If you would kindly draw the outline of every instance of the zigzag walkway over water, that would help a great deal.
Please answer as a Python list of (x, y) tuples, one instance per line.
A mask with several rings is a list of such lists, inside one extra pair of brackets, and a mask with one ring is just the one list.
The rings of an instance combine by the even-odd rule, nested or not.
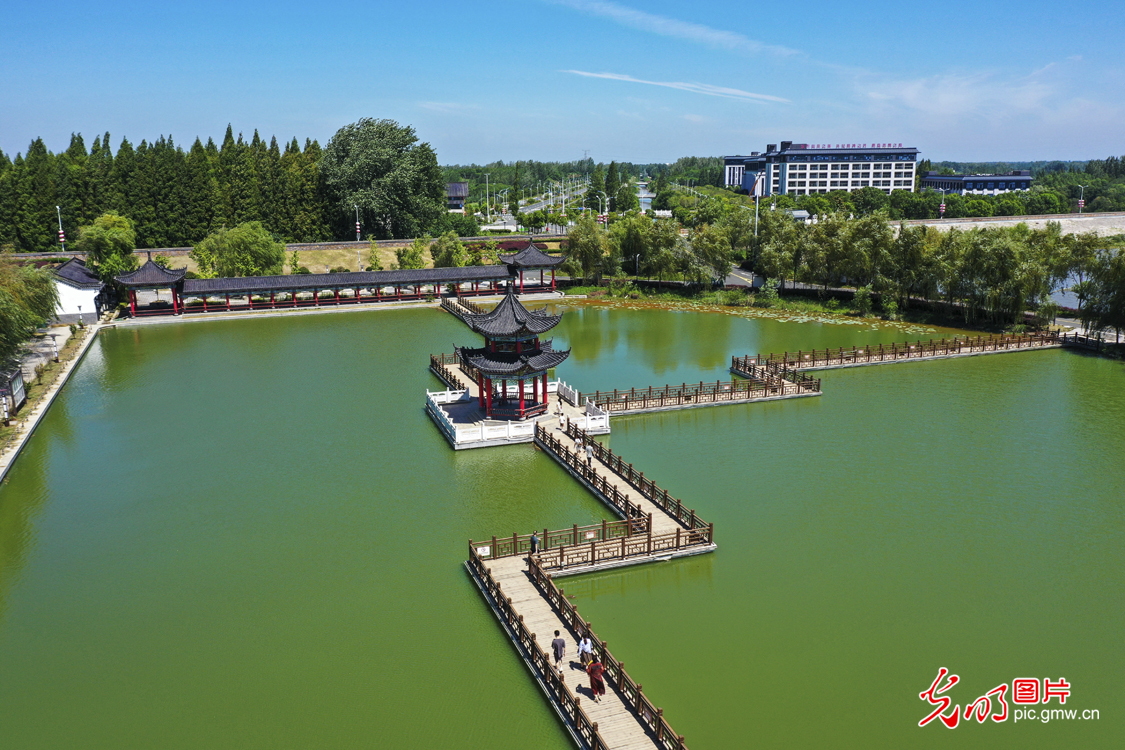
[[(713, 527), (615, 454), (572, 425), (564, 430), (536, 425), (535, 443), (611, 508), (622, 520), (555, 531), (543, 529), (539, 554), (530, 555), (530, 535), (516, 535), (469, 542), (468, 571), (578, 746), (594, 750), (652, 748), (679, 750), (687, 746), (620, 661), (613, 654), (552, 579), (563, 576), (714, 551)], [(574, 646), (581, 636), (589, 636), (605, 669), (606, 696), (594, 703)], [(557, 629), (568, 643), (567, 656), (557, 671), (547, 649)], [(594, 447), (594, 460), (576, 450), (579, 439)]]

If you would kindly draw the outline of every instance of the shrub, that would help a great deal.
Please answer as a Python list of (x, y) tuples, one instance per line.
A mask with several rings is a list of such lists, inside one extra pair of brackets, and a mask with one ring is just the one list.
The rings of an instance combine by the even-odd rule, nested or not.
[(898, 306), (893, 296), (888, 294), (883, 296), (882, 303), (883, 317), (888, 320), (897, 320), (898, 316)]
[(780, 282), (775, 278), (768, 278), (757, 294), (755, 300), (755, 304), (760, 307), (769, 308), (775, 306), (779, 301), (779, 296), (778, 287)]
[(868, 285), (860, 287), (856, 290), (853, 302), (853, 306), (859, 315), (865, 317), (869, 316), (873, 308), (873, 304), (871, 294), (871, 287)]

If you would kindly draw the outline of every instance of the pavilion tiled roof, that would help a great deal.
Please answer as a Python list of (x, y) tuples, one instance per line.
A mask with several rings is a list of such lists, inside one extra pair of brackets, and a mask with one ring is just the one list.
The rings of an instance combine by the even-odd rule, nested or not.
[(165, 269), (150, 259), (136, 271), (114, 277), (117, 281), (127, 287), (155, 287), (172, 286), (183, 280), (186, 272), (186, 268), (176, 269)]
[(74, 287), (91, 289), (100, 288), (104, 285), (101, 280), (89, 270), (84, 261), (78, 258), (73, 258), (54, 269), (55, 275), (61, 280)]
[(514, 254), (498, 256), (502, 262), (516, 268), (535, 268), (554, 267), (560, 265), (565, 261), (565, 257), (555, 257), (544, 252), (535, 245), (534, 241), (530, 241), (527, 247)]
[(491, 352), (484, 348), (457, 348), (457, 352), (463, 361), (468, 363), (490, 377), (517, 376), (545, 372), (558, 366), (568, 358), (571, 350), (555, 351), (551, 341), (541, 342), (539, 349), (519, 353), (513, 352)]
[(308, 291), (337, 288), (344, 289), (450, 283), (464, 283), (476, 281), (491, 281), (511, 279), (511, 275), (505, 265), (449, 268), (408, 269), (404, 270), (326, 273), (203, 279), (189, 279), (184, 282), (183, 296), (230, 294), (243, 294), (249, 292), (291, 291)]
[(462, 316), (466, 323), (475, 331), (487, 337), (506, 337), (535, 336), (550, 330), (561, 321), (561, 315), (551, 315), (543, 309), (529, 310), (520, 303), (514, 293), (514, 285), (509, 285), (507, 293), (498, 305), (487, 313)]

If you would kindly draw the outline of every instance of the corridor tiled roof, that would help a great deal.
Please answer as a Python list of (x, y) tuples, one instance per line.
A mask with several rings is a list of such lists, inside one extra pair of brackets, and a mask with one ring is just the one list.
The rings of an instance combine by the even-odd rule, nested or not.
[(421, 284), (464, 283), (476, 281), (490, 281), (505, 280), (513, 278), (505, 265), (440, 268), (310, 274), (202, 279), (189, 279), (184, 282), (183, 296), (196, 296), (204, 294), (238, 294), (250, 292), (290, 291), (308, 291), (337, 288), (348, 289)]

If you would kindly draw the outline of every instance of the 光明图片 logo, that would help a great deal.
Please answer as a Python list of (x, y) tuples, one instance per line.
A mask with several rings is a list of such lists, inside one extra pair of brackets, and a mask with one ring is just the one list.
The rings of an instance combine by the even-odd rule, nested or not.
[[(956, 728), (962, 718), (969, 724), (974, 717), (980, 724), (989, 719), (995, 723), (1007, 722), (1011, 717), (1014, 723), (1024, 720), (1036, 720), (1046, 724), (1052, 720), (1095, 720), (1101, 718), (1098, 710), (1081, 710), (1064, 707), (1071, 692), (1071, 684), (1061, 677), (1057, 680), (1021, 677), (999, 685), (967, 704), (963, 714), (959, 703), (954, 705), (952, 696), (944, 695), (960, 681), (959, 676), (942, 667), (930, 687), (918, 695), (935, 709), (919, 722), (918, 727), (924, 727), (937, 719), (948, 728)], [(1057, 699), (1058, 708), (1047, 707), (1053, 697)], [(1040, 705), (1044, 708), (1024, 708), (1032, 705)]]

